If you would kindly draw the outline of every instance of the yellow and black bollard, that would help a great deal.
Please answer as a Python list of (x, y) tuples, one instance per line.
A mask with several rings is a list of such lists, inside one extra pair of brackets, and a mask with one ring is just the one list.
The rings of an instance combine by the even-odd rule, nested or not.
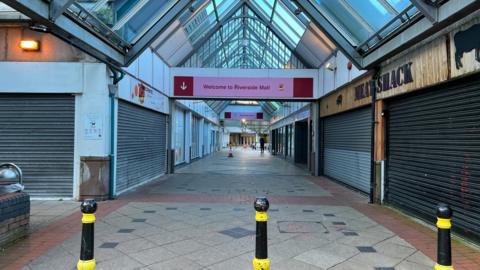
[(95, 213), (97, 209), (97, 203), (93, 200), (86, 200), (81, 204), (82, 220), (82, 229), (81, 244), (80, 259), (77, 265), (77, 270), (94, 270), (96, 267), (96, 262), (94, 258), (94, 233)]
[(451, 241), (451, 229), (452, 225), (451, 220), (453, 214), (453, 210), (446, 204), (440, 203), (437, 207), (437, 221), (438, 235), (437, 258), (437, 263), (435, 266), (435, 270), (454, 270), (452, 264)]
[(270, 260), (268, 257), (267, 228), (267, 224), (268, 216), (267, 211), (269, 207), (269, 202), (266, 197), (260, 197), (255, 200), (254, 207), (256, 211), (256, 242), (255, 257), (253, 261), (254, 270), (269, 270), (270, 266)]

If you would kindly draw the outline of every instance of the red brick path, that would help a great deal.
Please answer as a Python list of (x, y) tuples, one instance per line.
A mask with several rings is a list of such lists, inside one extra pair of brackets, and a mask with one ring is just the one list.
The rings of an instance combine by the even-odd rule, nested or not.
[[(20, 269), (52, 248), (59, 245), (76, 233), (81, 231), (81, 214), (79, 209), (78, 213), (75, 213), (56, 222), (30, 235), (26, 238), (20, 241), (10, 248), (8, 249), (6, 253), (0, 256), (0, 269), (9, 270)], [(128, 201), (108, 201), (106, 202), (100, 202), (96, 215), (98, 219), (105, 216), (126, 204)], [(79, 244), (79, 251), (80, 249), (80, 242)]]

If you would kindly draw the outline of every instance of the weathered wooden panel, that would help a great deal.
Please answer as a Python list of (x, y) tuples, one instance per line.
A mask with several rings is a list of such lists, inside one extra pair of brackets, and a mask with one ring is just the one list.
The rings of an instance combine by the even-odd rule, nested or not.
[(370, 94), (367, 90), (367, 93), (362, 93), (363, 98), (359, 98), (356, 92), (356, 87), (360, 85), (364, 85), (369, 83), (372, 78), (371, 73), (369, 73), (353, 81), (349, 84), (340, 89), (333, 92), (329, 95), (321, 99), (320, 104), (320, 116), (323, 117), (354, 109), (360, 107), (370, 104), (372, 99)]
[(450, 44), (451, 52), (450, 50), (452, 78), (474, 73), (480, 71), (480, 17), (477, 15), (466, 23), (458, 23), (456, 29), (450, 32)]
[[(402, 72), (398, 77), (402, 83), (393, 83), (391, 79), (389, 82), (390, 86), (381, 88), (377, 95), (377, 99), (383, 99), (424, 88), (448, 80), (449, 72), (448, 67), (447, 40), (447, 36), (441, 36), (436, 39), (425, 44), (421, 44), (394, 58), (386, 61), (382, 65), (380, 78), (389, 74), (393, 77), (395, 73)], [(404, 71), (398, 69), (406, 65), (410, 65), (410, 69), (412, 78), (407, 82), (403, 83), (404, 79), (406, 82)], [(376, 84), (381, 87), (385, 81)]]

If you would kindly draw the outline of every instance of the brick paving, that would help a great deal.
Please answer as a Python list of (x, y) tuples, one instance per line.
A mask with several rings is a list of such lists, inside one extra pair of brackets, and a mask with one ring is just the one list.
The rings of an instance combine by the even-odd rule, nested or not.
[[(175, 175), (163, 177), (157, 181), (123, 196), (117, 200), (100, 203), (96, 228), (96, 258), (99, 263), (97, 269), (163, 269), (168, 270), (183, 269), (251, 269), (254, 244), (254, 221), (252, 203), (256, 196), (267, 195), (271, 203), (269, 226), (269, 250), (273, 269), (351, 270), (376, 269), (416, 270), (433, 269), (436, 249), (436, 232), (387, 207), (367, 204), (367, 198), (323, 177), (313, 177), (301, 169), (280, 159), (250, 151), (236, 150), (234, 159), (228, 159), (223, 152), (179, 169)], [(0, 259), (0, 269), (74, 269), (79, 250), (80, 213), (76, 212), (37, 231), (8, 250)], [(456, 270), (480, 270), (480, 253), (455, 241), (452, 245)]]

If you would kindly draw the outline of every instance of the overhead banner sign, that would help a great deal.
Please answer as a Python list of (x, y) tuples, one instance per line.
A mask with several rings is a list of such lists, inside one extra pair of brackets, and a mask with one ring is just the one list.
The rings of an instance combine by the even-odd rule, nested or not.
[(259, 112), (258, 113), (254, 112), (226, 112), (224, 113), (224, 117), (225, 119), (242, 120), (263, 120), (263, 113)]
[(174, 97), (196, 97), (203, 98), (207, 97), (216, 98), (259, 98), (274, 99), (305, 98), (313, 98), (313, 78), (264, 78), (252, 77), (248, 78), (244, 77), (203, 77), (181, 76), (174, 76)]

